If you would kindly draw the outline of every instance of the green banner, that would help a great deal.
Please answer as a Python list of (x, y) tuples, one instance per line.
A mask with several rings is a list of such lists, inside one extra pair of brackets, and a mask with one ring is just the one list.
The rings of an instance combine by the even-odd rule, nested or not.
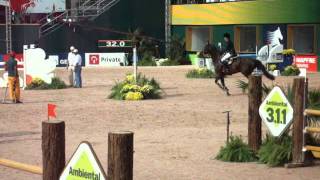
[(172, 5), (172, 25), (217, 25), (240, 24), (278, 24), (285, 23), (283, 24), (298, 23), (320, 23), (320, 0), (258, 0), (254, 1), (230, 2), (222, 3), (200, 4), (178, 5)]

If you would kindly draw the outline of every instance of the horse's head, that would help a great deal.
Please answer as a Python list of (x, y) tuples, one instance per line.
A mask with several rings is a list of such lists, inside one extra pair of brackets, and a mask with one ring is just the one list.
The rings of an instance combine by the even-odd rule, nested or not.
[(211, 58), (216, 59), (219, 53), (217, 48), (213, 45), (208, 42), (205, 46), (202, 52), (202, 55), (206, 57), (210, 57)]

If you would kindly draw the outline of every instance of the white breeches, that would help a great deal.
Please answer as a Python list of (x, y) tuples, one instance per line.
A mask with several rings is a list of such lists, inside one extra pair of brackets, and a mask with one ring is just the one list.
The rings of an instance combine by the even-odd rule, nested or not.
[(229, 52), (227, 53), (221, 58), (221, 62), (223, 62), (230, 58), (231, 56), (231, 54)]

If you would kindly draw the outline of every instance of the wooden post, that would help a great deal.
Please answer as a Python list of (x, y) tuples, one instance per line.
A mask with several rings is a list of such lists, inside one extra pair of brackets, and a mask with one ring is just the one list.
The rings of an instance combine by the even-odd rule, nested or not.
[(256, 152), (259, 150), (261, 143), (261, 119), (259, 113), (259, 108), (262, 102), (262, 79), (261, 75), (251, 75), (249, 78), (249, 91), (248, 96), (249, 100), (248, 121), (248, 144), (251, 149)]
[(303, 132), (304, 124), (304, 112), (305, 95), (305, 84), (306, 86), (305, 78), (301, 77), (294, 79), (293, 88), (293, 107), (294, 111), (293, 118), (293, 130), (292, 134), (293, 140), (293, 163), (303, 163), (303, 154), (302, 150), (303, 148), (303, 136), (304, 136)]
[(43, 122), (42, 123), (42, 144), (43, 166), (43, 180), (58, 180), (60, 175), (62, 172), (65, 166), (65, 123), (62, 121), (45, 121)]
[(108, 135), (108, 179), (113, 180), (132, 180), (133, 178), (133, 137), (134, 133), (132, 132), (110, 132)]

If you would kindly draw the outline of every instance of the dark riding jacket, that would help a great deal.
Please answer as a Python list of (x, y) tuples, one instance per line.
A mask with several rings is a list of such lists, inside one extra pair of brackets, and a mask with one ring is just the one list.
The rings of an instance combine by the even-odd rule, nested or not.
[(8, 72), (8, 76), (11, 77), (17, 77), (19, 76), (18, 73), (17, 61), (12, 57), (9, 57), (11, 58), (7, 61), (6, 66), (6, 68)]
[(233, 42), (229, 40), (226, 45), (226, 47), (224, 51), (225, 52), (229, 52), (230, 53), (232, 57), (237, 56), (236, 50), (235, 50)]

